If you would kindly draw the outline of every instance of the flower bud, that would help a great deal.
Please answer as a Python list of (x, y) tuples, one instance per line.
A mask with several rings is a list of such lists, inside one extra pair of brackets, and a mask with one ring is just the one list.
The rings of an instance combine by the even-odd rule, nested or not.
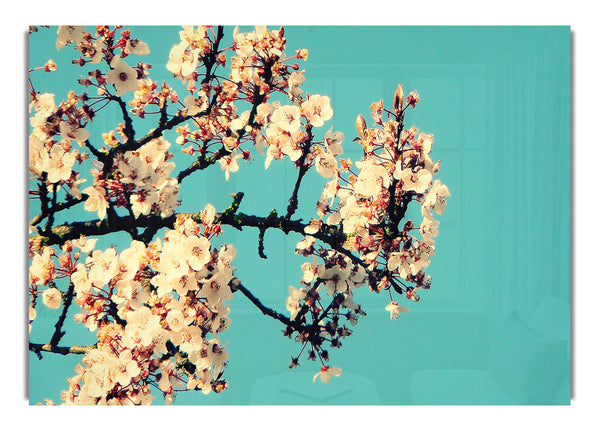
[(400, 83), (397, 88), (394, 94), (394, 108), (397, 114), (398, 114), (400, 109), (402, 106), (404, 98), (404, 89), (402, 85)]
[(364, 117), (360, 114), (357, 116), (356, 123), (356, 128), (358, 133), (360, 137), (364, 139), (365, 136), (366, 124)]

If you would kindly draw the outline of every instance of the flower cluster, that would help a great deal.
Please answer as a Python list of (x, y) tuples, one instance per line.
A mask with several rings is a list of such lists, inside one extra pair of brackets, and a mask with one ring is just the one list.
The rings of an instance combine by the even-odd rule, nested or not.
[[(168, 102), (175, 105), (179, 100), (177, 94), (171, 87), (164, 82), (158, 92), (158, 84), (150, 79), (140, 79), (137, 83), (137, 89), (134, 90), (134, 98), (128, 104), (132, 106), (131, 113), (144, 119), (149, 111), (148, 110), (151, 105), (155, 105), (160, 111), (166, 109)], [(149, 112), (153, 113), (157, 112)]]
[[(403, 123), (406, 109), (414, 106), (419, 99), (417, 93), (413, 91), (404, 102), (403, 87), (399, 86), (395, 95), (394, 111), (385, 110), (381, 101), (370, 106), (375, 127), (368, 128), (362, 115), (357, 116), (356, 126), (358, 135), (356, 140), (363, 148), (363, 158), (359, 161), (342, 160), (339, 167), (331, 150), (316, 157), (317, 171), (325, 178), (332, 178), (325, 187), (317, 207), (320, 217), (328, 215), (327, 224), (338, 227), (346, 235), (345, 248), (359, 253), (368, 270), (378, 272), (379, 284), (370, 286), (374, 291), (389, 290), (390, 284), (397, 291), (417, 301), (419, 297), (414, 290), (429, 287), (430, 279), (424, 272), (434, 254), (438, 222), (432, 218), (432, 210), (440, 214), (445, 210), (445, 198), (450, 196), (447, 186), (432, 178), (439, 170), (440, 162), (434, 163), (430, 156), (434, 135), (419, 132), (415, 126), (405, 129)], [(413, 201), (419, 202), (423, 219), (419, 225), (408, 219), (401, 228), (398, 223), (404, 219), (408, 205)], [(408, 287), (405, 282), (415, 284)]]
[[(432, 160), (433, 135), (404, 125), (406, 110), (415, 108), (421, 97), (414, 91), (405, 96), (403, 85), (398, 85), (391, 110), (380, 101), (370, 105), (371, 127), (361, 114), (356, 119), (357, 136), (353, 141), (363, 149), (360, 160), (344, 159), (344, 132), (321, 128), (333, 117), (332, 101), (328, 96), (303, 92), (304, 72), (295, 61), (309, 58), (304, 48), (287, 57), (285, 32), (258, 26), (246, 33), (235, 28), (231, 45), (223, 47), (224, 27), (184, 26), (170, 52), (167, 68), (184, 88), (182, 98), (168, 83), (151, 80), (149, 64), (129, 60), (150, 53), (148, 45), (121, 27), (97, 26), (92, 34), (79, 26), (58, 27), (56, 49), (72, 45), (81, 56), (72, 63), (93, 68), (77, 82), (86, 88), (82, 94), (71, 93), (57, 105), (53, 94), (37, 92), (30, 83), (29, 173), (37, 188), (29, 193), (40, 200), (40, 212), (30, 223), (29, 256), (30, 332), (40, 303), (52, 310), (62, 309), (51, 340), (47, 344), (30, 343), (30, 349), (41, 357), (41, 352), (74, 353), (60, 344), (67, 312), (73, 304), (79, 307), (74, 319), (98, 337), (95, 345), (72, 347), (84, 356), (61, 399), (67, 404), (150, 404), (158, 390), (170, 404), (178, 391), (220, 392), (228, 387), (223, 375), (229, 356), (220, 335), (230, 326), (230, 303), (236, 290), (247, 296), (263, 313), (285, 324), (284, 334), (303, 345), (289, 366), (296, 367), (303, 352), (322, 365), (313, 379), (328, 383), (341, 374), (341, 368), (328, 365), (330, 348), (339, 348), (365, 311), (355, 302), (357, 289), (366, 284), (375, 292), (390, 295), (386, 309), (393, 320), (409, 310), (393, 296), (419, 301), (418, 289), (430, 289), (431, 277), (425, 274), (434, 252), (439, 223), (434, 214), (443, 214), (450, 189), (435, 178), (441, 164)], [(285, 216), (279, 217), (275, 209), (266, 217), (239, 212), (242, 193), (232, 194), (233, 204), (219, 214), (210, 203), (197, 213), (177, 214), (182, 181), (194, 172), (218, 165), (227, 179), (254, 156), (251, 150), (263, 156), (265, 168), (288, 157), (298, 174)], [(259, 229), (259, 256), (265, 258), (263, 241), (267, 228), (303, 235), (294, 252), (305, 257), (298, 286), (288, 286), (285, 316), (263, 305), (234, 275), (235, 246), (214, 247), (214, 238), (223, 232), (222, 226)], [(326, 181), (311, 221), (294, 219), (301, 180), (312, 167)], [(108, 105), (124, 118), (115, 129), (103, 134), (100, 146), (85, 127)], [(55, 215), (78, 204), (99, 219), (55, 225)], [(174, 177), (175, 164), (166, 132), (176, 132), (176, 143), (194, 160)], [(132, 237), (126, 249), (96, 248), (97, 237), (123, 231)], [(91, 156), (73, 143), (92, 154), (91, 186), (79, 190), (85, 180), (75, 168)], [(156, 117), (158, 123), (143, 136), (136, 135), (134, 123)], [(413, 201), (420, 210), (420, 220), (409, 220), (406, 213)], [(57, 70), (57, 66), (51, 59), (44, 66), (29, 70)]]
[[(419, 99), (418, 94), (412, 91), (405, 101), (401, 84), (396, 91), (393, 111), (384, 109), (383, 102), (373, 103), (370, 108), (374, 124), (370, 129), (361, 114), (357, 118), (356, 125), (358, 136), (355, 140), (363, 147), (363, 158), (353, 163), (350, 159), (338, 159), (343, 152), (341, 144), (344, 139), (343, 133), (328, 131), (322, 143), (316, 141), (307, 160), (323, 178), (329, 179), (317, 204), (318, 218), (311, 220), (304, 230), (307, 235), (296, 247), (296, 252), (305, 256), (313, 255), (312, 261), (302, 264), (304, 288), (297, 290), (290, 286), (286, 307), (290, 312), (292, 323), (288, 335), (297, 330), (303, 340), (303, 328), (293, 324), (305, 322), (303, 315), (309, 311), (326, 333), (327, 323), (337, 328), (338, 309), (350, 308), (346, 318), (355, 323), (355, 312), (361, 308), (352, 301), (352, 291), (368, 281), (371, 289), (377, 292), (388, 291), (391, 302), (385, 307), (393, 320), (408, 309), (393, 299), (392, 290), (413, 300), (419, 300), (418, 289), (430, 287), (431, 278), (424, 273), (435, 251), (435, 239), (439, 222), (433, 218), (432, 212), (444, 213), (449, 189), (433, 177), (439, 170), (440, 162), (434, 163), (430, 156), (434, 135), (419, 132), (416, 126), (404, 129), (404, 118), (407, 107), (414, 108)], [(343, 249), (315, 248), (315, 237), (328, 232), (334, 232), (344, 238)], [(315, 299), (322, 284), (329, 296), (334, 296), (332, 313), (320, 313), (323, 309)], [(423, 219), (419, 226), (410, 219), (399, 225), (405, 218), (408, 205), (413, 201), (419, 202)], [(323, 338), (313, 335), (308, 340), (322, 360), (327, 360), (320, 354)], [(319, 374), (324, 382), (330, 381), (329, 366), (325, 366)], [(332, 345), (337, 346), (340, 340), (334, 337), (335, 332), (330, 332)], [(318, 257), (325, 263), (318, 264)]]
[[(290, 323), (284, 334), (290, 337), (294, 330), (298, 332), (297, 340), (302, 343), (302, 352), (309, 345), (308, 359), (326, 361), (329, 357), (328, 351), (323, 347), (326, 342), (332, 347), (339, 348), (343, 345), (341, 339), (351, 335), (352, 331), (341, 322), (343, 318), (353, 326), (357, 324), (359, 315), (366, 315), (362, 307), (354, 302), (353, 291), (363, 285), (367, 279), (367, 274), (363, 266), (354, 262), (344, 254), (321, 247), (316, 250), (314, 237), (308, 235), (296, 245), (296, 253), (305, 256), (312, 256), (312, 261), (302, 264), (303, 275), (300, 281), (303, 287), (297, 289), (292, 286), (288, 288), (289, 294), (285, 303), (287, 309), (290, 313)], [(330, 375), (324, 371), (340, 369), (336, 367), (323, 366), (321, 380), (327, 384), (330, 380)], [(324, 285), (326, 295), (333, 297), (329, 306), (323, 306), (324, 301), (320, 293)], [(298, 365), (298, 357), (293, 359), (291, 367)]]
[(284, 36), (283, 28), (276, 30), (269, 30), (263, 26), (257, 26), (254, 31), (245, 33), (240, 33), (238, 28), (234, 29), (233, 40), (233, 48), (236, 54), (232, 59), (232, 68), (231, 78), (234, 82), (246, 85), (251, 83), (259, 85), (264, 93), (270, 92), (269, 83), (264, 80), (264, 76), (266, 71), (263, 66), (266, 64), (273, 64), (279, 61), (283, 54), (286, 40)]
[[(232, 299), (230, 284), (234, 276), (231, 264), (236, 255), (234, 246), (223, 246), (219, 251), (212, 248), (209, 238), (214, 230), (214, 208), (208, 207), (202, 214), (202, 225), (189, 218), (178, 220), (174, 229), (166, 232), (162, 241), (158, 239), (147, 246), (139, 241), (132, 241), (131, 246), (118, 254), (115, 249), (93, 250), (97, 239), (82, 238), (65, 244), (57, 266), (52, 248), (46, 246), (41, 253), (35, 255), (30, 271), (32, 298), (36, 298), (40, 285), (53, 285), (59, 275), (69, 278), (77, 303), (82, 309), (74, 318), (98, 335), (97, 348), (90, 350), (76, 370), (77, 374), (70, 381), (70, 389), (62, 394), (66, 404), (143, 404), (151, 402), (150, 386), (158, 387), (170, 402), (178, 390), (198, 390), (205, 393), (224, 390), (227, 384), (221, 377), (228, 355), (218, 336), (230, 325), (228, 301)], [(44, 304), (50, 308), (58, 308), (62, 293), (55, 287), (49, 287), (42, 292)], [(30, 313), (30, 321), (36, 317), (34, 303)]]
[(30, 117), (30, 123), (33, 129), (29, 137), (29, 171), (34, 177), (44, 181), (46, 185), (53, 184), (57, 185), (64, 184), (72, 195), (77, 198), (81, 197), (78, 185), (85, 180), (79, 180), (79, 173), (73, 170), (76, 163), (80, 164), (88, 158), (87, 154), (73, 147), (73, 142), (77, 142), (79, 146), (83, 146), (90, 134), (84, 127), (85, 123), (86, 113), (78, 104), (78, 100), (74, 93), (70, 92), (66, 101), (62, 101), (57, 107), (54, 100), (54, 94), (48, 93), (34, 93), (29, 107), (30, 113), (34, 110), (34, 115)]
[[(236, 53), (231, 58), (231, 73), (228, 79), (221, 81), (203, 81), (200, 88), (189, 82), (195, 76), (190, 71), (188, 84), (191, 94), (184, 99), (187, 116), (196, 116), (202, 113), (208, 114), (195, 119), (196, 131), (183, 126), (177, 130), (180, 135), (177, 141), (181, 145), (188, 143), (193, 144), (183, 149), (185, 153), (207, 155), (213, 142), (221, 145), (226, 151), (219, 155), (219, 162), (227, 180), (231, 173), (239, 170), (238, 159), (250, 160), (250, 152), (240, 147), (246, 142), (251, 142), (265, 159), (265, 169), (273, 159), (280, 160), (287, 155), (294, 163), (300, 159), (311, 136), (310, 128), (322, 126), (324, 122), (331, 118), (333, 114), (328, 96), (313, 95), (303, 100), (299, 87), (304, 81), (303, 72), (296, 72), (297, 64), (286, 64), (289, 60), (307, 57), (305, 49), (288, 58), (284, 58), (285, 40), (283, 29), (269, 30), (258, 25), (253, 32), (240, 33), (236, 26), (231, 49)], [(183, 42), (171, 51), (171, 64), (184, 64), (187, 58), (197, 67), (197, 59), (203, 58), (200, 52), (186, 58), (188, 51), (182, 51)], [(278, 101), (268, 102), (273, 93), (281, 93), (289, 97), (293, 104), (284, 106)], [(223, 65), (226, 60), (224, 51), (213, 51), (212, 55), (217, 59), (217, 65)], [(240, 113), (236, 102), (248, 102), (252, 107)], [(180, 67), (169, 67), (176, 77)]]
[[(87, 32), (85, 26), (59, 26), (57, 32), (57, 40), (56, 44), (57, 50), (72, 43), (77, 51), (81, 52), (82, 56), (79, 60), (73, 60), (73, 64), (85, 65), (86, 63), (99, 64), (104, 58), (107, 63), (111, 63), (116, 55), (120, 58), (124, 58), (131, 54), (140, 55), (146, 55), (150, 53), (148, 45), (144, 42), (137, 38), (132, 38), (130, 29), (122, 31), (119, 38), (117, 31), (123, 26), (116, 26), (112, 29), (108, 26), (96, 26), (96, 30), (94, 34)], [(121, 52), (116, 54), (117, 50)]]
[(183, 82), (190, 81), (194, 81), (198, 79), (197, 67), (201, 64), (203, 57), (211, 51), (212, 44), (208, 36), (208, 31), (209, 27), (203, 26), (196, 27), (192, 26), (183, 26), (183, 30), (179, 32), (180, 39), (180, 43), (172, 47), (169, 56), (169, 60), (166, 67), (170, 71)]
[[(91, 173), (94, 177), (94, 184), (82, 191), (88, 195), (84, 208), (89, 211), (97, 212), (100, 219), (104, 219), (107, 210), (113, 202), (116, 207), (125, 206), (131, 211), (135, 218), (153, 213), (166, 217), (172, 214), (175, 207), (179, 205), (179, 185), (176, 178), (170, 177), (170, 174), (175, 167), (175, 163), (168, 161), (173, 156), (168, 151), (170, 143), (161, 137), (152, 140), (135, 151), (127, 151), (116, 159), (113, 169), (105, 175), (102, 171), (94, 169)], [(105, 135), (105, 140), (110, 147), (120, 145), (112, 132)]]

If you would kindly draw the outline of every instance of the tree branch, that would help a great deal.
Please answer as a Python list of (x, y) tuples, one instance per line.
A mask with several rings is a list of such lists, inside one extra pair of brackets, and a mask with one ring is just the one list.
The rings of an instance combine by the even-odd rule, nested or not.
[(55, 326), (55, 330), (53, 335), (49, 343), (50, 346), (57, 346), (61, 339), (65, 334), (65, 332), (61, 330), (63, 325), (74, 295), (74, 286), (73, 282), (70, 282), (69, 285), (68, 291), (67, 291), (63, 300), (63, 307), (62, 312)]
[(121, 97), (117, 96), (110, 95), (108, 100), (115, 101), (119, 104), (123, 116), (125, 127), (123, 131), (129, 142), (134, 141), (135, 139), (135, 130), (133, 129), (133, 125), (132, 120), (128, 112), (126, 103), (122, 99)]
[(301, 156), (297, 162), (299, 169), (298, 176), (293, 190), (292, 195), (289, 200), (289, 204), (287, 208), (287, 212), (286, 217), (290, 219), (298, 208), (298, 195), (301, 182), (304, 176), (311, 166), (306, 164), (305, 163), (306, 158), (310, 151), (312, 140), (314, 137), (312, 133), (312, 126), (309, 126), (307, 130), (308, 132), (308, 137), (307, 141), (305, 141)]
[(287, 317), (267, 307), (261, 303), (259, 299), (254, 296), (241, 282), (238, 278), (232, 280), (231, 285), (232, 291), (239, 291), (251, 301), (264, 315), (269, 316), (281, 322), (287, 326), (298, 327), (298, 324), (292, 321)]
[(43, 211), (32, 219), (29, 223), (30, 226), (34, 226), (38, 224), (42, 221), (51, 213), (55, 214), (59, 212), (70, 208), (78, 204), (87, 200), (88, 195), (83, 193), (81, 199), (73, 199), (66, 202), (62, 202), (55, 205), (49, 210)]
[(41, 352), (45, 352), (56, 353), (61, 355), (76, 354), (85, 354), (91, 350), (97, 348), (96, 344), (85, 346), (81, 346), (77, 345), (73, 346), (53, 346), (49, 344), (33, 343), (29, 342), (29, 350), (33, 352), (41, 359)]

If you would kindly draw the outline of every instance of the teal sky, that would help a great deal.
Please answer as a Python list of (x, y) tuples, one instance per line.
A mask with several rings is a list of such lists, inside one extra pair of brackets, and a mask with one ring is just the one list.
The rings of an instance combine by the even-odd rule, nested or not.
[[(407, 114), (406, 122), (436, 136), (431, 158), (443, 161), (438, 177), (452, 192), (445, 215), (441, 216), (435, 256), (427, 272), (434, 277), (432, 286), (419, 303), (405, 303), (412, 311), (392, 322), (384, 309), (388, 299), (361, 288), (356, 296), (367, 312), (340, 351), (332, 351), (331, 364), (342, 367), (344, 373), (329, 386), (314, 384), (309, 380), (319, 367), (305, 360), (295, 371), (288, 371), (289, 356), (298, 353), (299, 345), (281, 336), (281, 326), (260, 314), (244, 297), (235, 297), (231, 304), (233, 324), (223, 338), (229, 342), (230, 362), (226, 374), (231, 387), (218, 397), (182, 393), (177, 402), (187, 404), (401, 404), (424, 403), (492, 404), (505, 399), (514, 403), (569, 403), (569, 346), (559, 353), (551, 349), (549, 359), (541, 360), (532, 346), (548, 347), (569, 340), (571, 152), (570, 139), (570, 29), (566, 27), (308, 27), (286, 27), (288, 54), (302, 47), (309, 50), (308, 61), (299, 65), (306, 70), (305, 92), (331, 96), (334, 117), (320, 130), (320, 137), (332, 126), (346, 135), (344, 156), (358, 161), (360, 150), (354, 143), (356, 114), (368, 115), (369, 104), (382, 99), (390, 107), (396, 86), (401, 82), (407, 91), (418, 89), (422, 101)], [(182, 188), (182, 211), (199, 211), (210, 201), (219, 211), (230, 204), (228, 193), (245, 192), (242, 211), (264, 216), (273, 208), (284, 212), (296, 175), (290, 161), (276, 162), (265, 172), (261, 156), (254, 152), (255, 161), (242, 167), (226, 182), (219, 167), (194, 175)], [(257, 257), (257, 231), (240, 232), (229, 230), (219, 240), (237, 245), (236, 275), (267, 305), (283, 312), (288, 285), (298, 286), (303, 259), (292, 254), (299, 237), (269, 231), (265, 238), (266, 261)], [(54, 93), (58, 102), (75, 86), (82, 69), (69, 63), (75, 52), (69, 46), (56, 53), (55, 27), (32, 35), (29, 54), (30, 67), (41, 66), (51, 57), (61, 70), (52, 73), (36, 72), (31, 76), (37, 91)], [(49, 398), (57, 401), (80, 357), (58, 357), (47, 354), (41, 362), (29, 354), (30, 404)], [(140, 59), (153, 65), (150, 77), (160, 83), (165, 80), (183, 94), (180, 82), (172, 79), (165, 66), (171, 46), (179, 41), (178, 27), (132, 27), (133, 35), (149, 43), (151, 54)], [(540, 381), (558, 381), (551, 389), (533, 381), (523, 388), (509, 381), (506, 399), (486, 387), (514, 363), (539, 369)], [(326, 181), (312, 171), (301, 187), (299, 217), (314, 217), (314, 206)], [(46, 342), (58, 313), (40, 308), (31, 337), (34, 342)], [(102, 111), (90, 129), (96, 142), (120, 120), (116, 112)], [(507, 341), (499, 352), (497, 344), (507, 332), (506, 318), (515, 311), (520, 323), (510, 320), (524, 337)], [(63, 344), (79, 344), (92, 339), (85, 329), (75, 328), (64, 337)], [(98, 247), (126, 247), (128, 236), (116, 236), (99, 240)], [(58, 222), (97, 218), (81, 208)], [(177, 154), (174, 134), (166, 134), (173, 151)], [(155, 126), (136, 123), (138, 133)], [(178, 154), (176, 160), (185, 163), (185, 157)], [(566, 315), (551, 311), (565, 309)]]

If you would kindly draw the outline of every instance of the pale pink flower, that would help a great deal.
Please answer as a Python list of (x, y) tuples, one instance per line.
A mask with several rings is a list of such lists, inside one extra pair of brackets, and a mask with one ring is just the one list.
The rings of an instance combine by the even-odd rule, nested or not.
[(212, 204), (208, 203), (205, 207), (205, 208), (201, 213), (201, 219), (204, 224), (208, 225), (212, 225), (216, 216), (216, 210), (214, 206)]
[(106, 251), (94, 250), (91, 256), (87, 258), (86, 263), (91, 264), (88, 276), (90, 280), (96, 287), (100, 288), (107, 284), (119, 271), (119, 260), (115, 248), (110, 247)]
[(233, 153), (223, 157), (219, 160), (220, 166), (221, 164), (221, 169), (225, 171), (225, 178), (227, 182), (230, 176), (230, 172), (237, 172), (239, 169), (239, 165), (237, 161), (238, 158), (242, 157), (242, 154), (236, 154), (235, 151)]
[(440, 223), (439, 221), (434, 219), (429, 211), (425, 210), (426, 211), (422, 211), (424, 218), (420, 226), (420, 231), (421, 235), (426, 236), (432, 238), (436, 237), (439, 233), (437, 229)]
[(113, 380), (117, 383), (124, 387), (130, 384), (132, 379), (136, 377), (140, 374), (141, 370), (137, 362), (132, 357), (132, 350), (126, 349), (119, 354), (119, 362), (114, 368), (110, 368), (113, 373)]
[(68, 152), (59, 144), (55, 144), (50, 151), (50, 156), (47, 167), (48, 177), (48, 182), (55, 183), (68, 180), (71, 176), (72, 168), (76, 160), (76, 152)]
[(346, 292), (348, 289), (348, 285), (347, 281), (351, 272), (351, 267), (347, 265), (343, 267), (337, 264), (330, 268), (319, 267), (318, 277), (324, 280), (327, 294), (332, 296), (336, 292)]
[(320, 229), (322, 225), (322, 220), (316, 219), (313, 218), (309, 224), (305, 227), (304, 232), (307, 234), (311, 235), (317, 233)]
[(408, 308), (403, 306), (399, 306), (397, 302), (393, 301), (391, 301), (385, 308), (385, 310), (390, 312), (390, 319), (396, 319), (398, 318), (400, 313), (403, 312), (408, 312), (409, 310)]
[(82, 386), (81, 391), (93, 398), (97, 398), (105, 396), (112, 387), (112, 386), (107, 368), (99, 364), (94, 364), (89, 370), (85, 372), (84, 379), (84, 383)]
[(55, 253), (54, 249), (45, 246), (41, 254), (36, 253), (33, 257), (32, 262), (29, 268), (29, 284), (38, 284), (45, 285), (53, 279), (55, 272), (56, 265), (52, 259)]
[(225, 265), (230, 265), (237, 253), (236, 247), (230, 244), (223, 244), (220, 249), (218, 257), (219, 261)]
[[(54, 93), (43, 93), (41, 94), (36, 94), (34, 98), (29, 105), (29, 112), (31, 113), (32, 107), (35, 111), (35, 115), (36, 119), (41, 119), (45, 120), (47, 118), (53, 113), (56, 108), (56, 104), (54, 102)], [(32, 121), (31, 125), (35, 127)]]
[(80, 188), (80, 184), (87, 181), (85, 178), (80, 178), (79, 173), (75, 173), (64, 185), (65, 188), (68, 193), (77, 199), (82, 199), (82, 196)]
[(103, 49), (104, 39), (102, 38), (98, 38), (93, 44), (95, 51), (91, 56), (90, 59), (90, 63), (95, 64), (97, 64), (101, 62), (103, 55)]
[(71, 281), (73, 284), (76, 292), (78, 296), (89, 294), (92, 288), (92, 285), (89, 279), (87, 270), (84, 264), (78, 263), (76, 266), (76, 270), (71, 276)]
[(48, 308), (55, 309), (59, 308), (62, 302), (62, 294), (57, 288), (51, 287), (45, 290), (44, 289), (42, 296), (43, 302)]
[(441, 214), (445, 211), (446, 205), (446, 199), (444, 198), (451, 196), (449, 190), (447, 186), (442, 184), (437, 178), (433, 184), (433, 185), (425, 197), (422, 205), (426, 208), (435, 210), (436, 214)]
[(57, 32), (57, 39), (56, 46), (57, 50), (58, 50), (72, 42), (78, 43), (83, 40), (83, 33), (85, 30), (85, 26), (59, 26)]
[(333, 115), (333, 111), (330, 105), (330, 98), (327, 96), (323, 96), (316, 94), (309, 97), (307, 101), (303, 102), (301, 106), (303, 115), (304, 115), (312, 126), (317, 127), (323, 126), (325, 121), (331, 119)]
[(341, 216), (340, 212), (332, 212), (328, 217), (326, 221), (328, 225), (338, 225), (341, 220)]
[(336, 173), (338, 168), (337, 161), (333, 155), (327, 152), (322, 152), (316, 157), (315, 164), (317, 172), (325, 178), (330, 178)]
[(185, 241), (183, 246), (186, 249), (187, 261), (189, 265), (193, 270), (197, 271), (201, 270), (203, 266), (209, 262), (211, 258), (211, 245), (209, 240), (205, 237), (189, 236)]
[(325, 133), (324, 139), (328, 150), (333, 156), (337, 156), (343, 154), (343, 149), (341, 144), (345, 137), (343, 133), (338, 131), (332, 133), (333, 126), (329, 131)]
[(394, 178), (402, 180), (403, 184), (402, 186), (403, 190), (411, 190), (417, 193), (424, 193), (431, 184), (432, 179), (432, 175), (430, 171), (426, 169), (421, 169), (415, 172), (412, 168), (407, 168), (400, 170), (400, 162), (399, 160), (394, 173)]
[(48, 152), (43, 141), (42, 141), (32, 134), (29, 138), (29, 172), (36, 175), (40, 175), (44, 172), (45, 163), (44, 159), (48, 160)]
[(225, 350), (225, 345), (222, 347), (217, 339), (211, 339), (208, 343), (207, 349), (208, 357), (213, 364), (213, 377), (217, 376), (220, 370), (228, 359), (229, 355), (229, 351)]
[(233, 295), (229, 286), (230, 277), (226, 273), (219, 271), (214, 274), (208, 279), (204, 281), (201, 289), (201, 293), (207, 300), (209, 305), (214, 306), (220, 301), (231, 300)]
[(386, 188), (390, 185), (391, 180), (386, 168), (375, 161), (370, 159), (356, 162), (356, 165), (360, 170), (356, 183), (354, 185), (355, 192), (362, 195), (375, 197), (381, 192), (382, 188)]
[(61, 136), (68, 142), (74, 140), (79, 143), (81, 147), (89, 137), (91, 133), (84, 128), (64, 121), (62, 121), (59, 125)]
[(306, 235), (302, 240), (297, 243), (295, 251), (297, 254), (301, 254), (305, 256), (309, 255), (312, 251), (314, 249), (314, 245), (316, 240), (315, 238), (309, 235)]
[(126, 92), (135, 92), (138, 87), (138, 74), (136, 70), (122, 61), (113, 61), (111, 65), (113, 68), (106, 73), (106, 79), (109, 84), (113, 84), (116, 89), (116, 96), (121, 96)]
[(148, 45), (144, 42), (138, 39), (134, 38), (135, 39), (129, 39), (127, 42), (126, 46), (126, 50), (134, 54), (139, 55), (146, 55), (150, 53), (150, 51)]
[(170, 71), (176, 76), (181, 77), (181, 71), (184, 59), (185, 51), (188, 46), (187, 41), (182, 41), (178, 44), (173, 46), (169, 54), (169, 60), (166, 65), (166, 68)]
[(303, 274), (301, 281), (305, 283), (310, 283), (318, 277), (318, 275), (322, 270), (325, 266), (317, 264), (317, 259), (314, 255), (311, 262), (306, 262), (301, 265), (301, 267)]
[(106, 192), (102, 187), (98, 186), (90, 186), (81, 192), (89, 195), (84, 205), (84, 207), (87, 211), (96, 212), (96, 210), (101, 221), (106, 215), (106, 211), (109, 205), (109, 204), (105, 197), (106, 196)]
[(294, 105), (285, 105), (276, 109), (271, 116), (271, 122), (281, 129), (291, 134), (299, 130), (301, 124), (300, 121), (301, 112), (299, 107)]
[(170, 330), (174, 332), (180, 332), (184, 327), (184, 315), (180, 310), (172, 309), (167, 314), (165, 318)]
[(92, 250), (94, 249), (95, 245), (98, 240), (97, 238), (92, 239), (88, 239), (85, 235), (80, 235), (80, 238), (76, 239), (72, 241), (73, 246), (78, 247), (81, 251), (83, 253), (88, 253)]
[(188, 95), (184, 100), (184, 104), (187, 109), (187, 115), (192, 116), (197, 114), (205, 110), (208, 106), (208, 100), (205, 93), (201, 92), (199, 97), (197, 98), (192, 95)]
[(301, 308), (300, 303), (306, 296), (307, 292), (306, 288), (297, 289), (290, 285), (288, 288), (289, 295), (286, 300), (285, 304), (288, 311), (290, 311), (290, 318), (295, 319), (297, 315)]
[(320, 370), (313, 378), (313, 384), (320, 376), (320, 380), (324, 383), (329, 383), (332, 376), (340, 376), (342, 371), (340, 367), (332, 367), (323, 365)]
[(288, 78), (288, 92), (291, 99), (296, 98), (302, 93), (300, 87), (305, 81), (304, 70), (299, 72), (293, 71)]
[(420, 133), (417, 138), (416, 145), (420, 150), (420, 153), (423, 155), (429, 154), (431, 151), (434, 140), (434, 138), (433, 134), (424, 133)]
[(134, 215), (137, 219), (141, 215), (147, 215), (151, 212), (153, 205), (158, 202), (159, 197), (155, 189), (149, 186), (145, 186), (139, 188), (137, 193), (131, 195), (130, 198), (131, 208)]

